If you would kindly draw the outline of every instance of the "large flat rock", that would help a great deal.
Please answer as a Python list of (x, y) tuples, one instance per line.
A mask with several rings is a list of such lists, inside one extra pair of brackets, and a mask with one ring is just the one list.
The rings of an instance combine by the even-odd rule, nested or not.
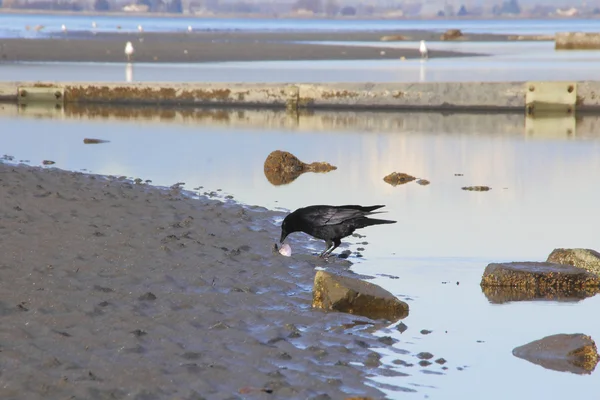
[(543, 338), (513, 349), (513, 355), (548, 369), (565, 372), (570, 372), (578, 374), (590, 374), (595, 368), (598, 362), (598, 355), (595, 343), (590, 336), (582, 334), (558, 334)]
[(484, 272), (481, 282), (482, 287), (504, 286), (508, 287), (553, 288), (566, 291), (591, 286), (600, 287), (600, 277), (583, 269), (568, 265), (544, 262), (513, 262), (509, 263), (492, 263), (487, 266)]
[(374, 284), (358, 279), (346, 276), (337, 275), (326, 271), (317, 271), (314, 282), (313, 293), (313, 307), (328, 310), (365, 316), (372, 319), (385, 319), (391, 321), (395, 321), (408, 316), (409, 310), (408, 304), (400, 300), (386, 290)]
[(587, 271), (600, 276), (600, 253), (590, 249), (577, 248), (573, 249), (569, 249), (557, 248), (548, 257), (547, 262), (570, 265), (587, 270)]

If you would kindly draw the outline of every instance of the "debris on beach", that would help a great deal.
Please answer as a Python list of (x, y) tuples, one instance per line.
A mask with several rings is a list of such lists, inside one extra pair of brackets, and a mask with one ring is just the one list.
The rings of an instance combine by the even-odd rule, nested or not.
[(409, 306), (388, 291), (372, 283), (350, 277), (319, 270), (315, 276), (313, 290), (313, 307), (325, 310), (342, 312), (364, 316), (373, 319), (385, 319), (389, 321), (396, 321), (409, 315)]
[(394, 172), (384, 177), (383, 180), (387, 183), (393, 186), (395, 186), (405, 184), (413, 181), (417, 179), (413, 176), (403, 173)]
[(425, 186), (430, 184), (430, 181), (425, 179), (418, 179), (416, 183), (420, 185)]
[(326, 162), (314, 162), (310, 164), (304, 163), (291, 153), (284, 151), (277, 150), (270, 153), (266, 159), (264, 165), (264, 174), (268, 181), (273, 185), (277, 186), (293, 182), (297, 177), (306, 172), (327, 173), (338, 168)]
[(594, 341), (590, 336), (578, 333), (579, 334), (559, 334), (548, 336), (513, 349), (512, 354), (516, 357), (523, 359), (547, 369), (564, 372), (570, 372), (576, 374), (591, 374), (594, 370), (598, 362), (599, 357), (596, 345)]
[(454, 40), (463, 37), (463, 32), (459, 29), (449, 29), (441, 35), (440, 39), (444, 41), (450, 40)]
[(84, 144), (96, 144), (109, 143), (109, 141), (107, 140), (98, 139), (90, 138), (85, 138), (83, 141)]
[(284, 244), (278, 249), (279, 254), (284, 255), (282, 256), (290, 257), (292, 253), (291, 246), (288, 244)]
[(462, 187), (462, 190), (469, 191), (487, 191), (491, 190), (491, 187), (487, 186), (465, 186), (467, 187)]

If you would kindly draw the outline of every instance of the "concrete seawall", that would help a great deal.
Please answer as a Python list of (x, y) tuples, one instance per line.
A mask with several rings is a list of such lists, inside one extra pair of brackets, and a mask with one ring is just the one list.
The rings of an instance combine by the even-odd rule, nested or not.
[(66, 104), (114, 104), (177, 106), (211, 106), (215, 107), (313, 109), (390, 110), (411, 109), (415, 110), (520, 112), (555, 111), (570, 113), (577, 111), (600, 112), (600, 81), (585, 81), (581, 82), (482, 82), (414, 83), (343, 83), (297, 84), (227, 83), (196, 83), (184, 84), (162, 83), (78, 83), (8, 82), (0, 83), (0, 101), (27, 105), (37, 103), (50, 103), (60, 107)]

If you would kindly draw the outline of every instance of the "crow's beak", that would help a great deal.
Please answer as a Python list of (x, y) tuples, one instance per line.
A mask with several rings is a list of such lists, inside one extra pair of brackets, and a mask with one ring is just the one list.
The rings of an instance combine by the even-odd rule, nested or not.
[(282, 231), (280, 239), (280, 243), (282, 244), (287, 236), (288, 234), (286, 232)]

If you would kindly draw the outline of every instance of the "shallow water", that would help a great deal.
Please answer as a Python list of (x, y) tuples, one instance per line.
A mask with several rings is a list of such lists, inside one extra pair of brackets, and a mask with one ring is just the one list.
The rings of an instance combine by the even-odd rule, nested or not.
[[(343, 31), (410, 30), (429, 30), (444, 31), (452, 28), (474, 33), (523, 34), (551, 34), (568, 31), (597, 31), (598, 27), (597, 19), (552, 19), (540, 20), (518, 19), (478, 20), (443, 19), (429, 20), (377, 20), (343, 19), (304, 19), (284, 18), (280, 19), (238, 18), (150, 17), (139, 16), (49, 15), (28, 13), (24, 14), (0, 14), (0, 37), (42, 37), (48, 34), (60, 32), (64, 23), (69, 31), (92, 31), (92, 22), (96, 22), (95, 32), (137, 32), (137, 26), (142, 25), (147, 32), (184, 32), (190, 25), (195, 30), (228, 31), (234, 30), (255, 31)], [(44, 25), (43, 31), (26, 30), (26, 26), (34, 27), (37, 25)]]
[[(539, 301), (491, 304), (478, 286), (485, 265), (495, 261), (544, 260), (555, 247), (598, 247), (600, 156), (599, 118), (591, 116), (549, 124), (554, 130), (535, 131), (522, 115), (447, 115), (420, 113), (317, 113), (296, 116), (274, 111), (168, 110), (109, 108), (67, 109), (63, 111), (24, 109), (5, 105), (1, 107), (0, 151), (39, 166), (42, 160), (53, 160), (59, 168), (150, 179), (154, 184), (167, 186), (183, 181), (188, 189), (204, 186), (199, 192), (222, 189), (221, 196), (231, 194), (241, 202), (288, 209), (315, 203), (387, 204), (388, 216), (399, 223), (362, 230), (367, 237), (346, 240), (353, 252), (362, 246), (363, 259), (353, 257), (354, 271), (377, 277), (374, 281), (409, 302), (412, 313), (403, 321), (409, 328), (402, 335), (394, 329), (381, 333), (401, 340), (393, 347), (411, 352), (407, 355), (397, 354), (384, 357), (386, 364), (398, 358), (416, 365), (397, 368), (409, 377), (372, 377), (377, 382), (411, 388), (432, 398), (560, 398), (595, 393), (600, 387), (597, 371), (587, 377), (550, 371), (511, 356), (515, 347), (551, 334), (581, 332), (600, 339), (600, 323), (596, 317), (600, 295), (576, 303)], [(269, 152), (278, 149), (290, 151), (305, 162), (328, 161), (339, 168), (327, 174), (304, 174), (288, 185), (272, 186), (263, 174), (263, 163)], [(381, 178), (393, 171), (404, 172), (432, 181), (427, 187), (413, 183), (392, 187)], [(425, 351), (448, 360), (446, 372), (437, 363), (423, 369), (413, 354)], [(465, 192), (460, 187), (468, 185), (491, 185), (490, 192)], [(83, 145), (83, 138), (109, 139), (110, 143)], [(390, 398), (405, 397), (390, 388)], [(429, 335), (418, 333), (423, 329), (432, 330)], [(422, 370), (445, 373), (436, 376)]]

